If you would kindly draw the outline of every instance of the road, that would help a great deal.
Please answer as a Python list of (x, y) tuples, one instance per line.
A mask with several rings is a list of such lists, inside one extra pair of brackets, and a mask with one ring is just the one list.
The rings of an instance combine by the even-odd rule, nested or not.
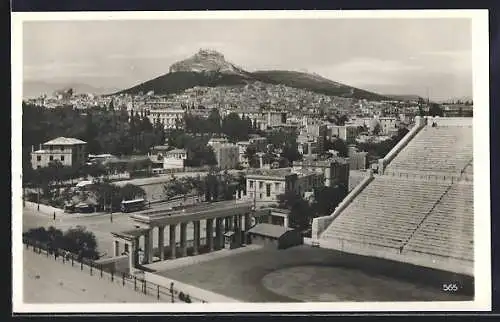
[[(65, 231), (72, 227), (83, 226), (89, 231), (93, 232), (97, 239), (99, 252), (106, 257), (112, 256), (113, 248), (113, 240), (111, 232), (116, 232), (130, 230), (135, 228), (134, 222), (130, 217), (133, 213), (126, 214), (122, 213), (104, 214), (105, 213), (89, 214), (65, 214), (57, 216), (54, 221), (53, 216), (39, 212), (35, 209), (23, 208), (23, 233), (31, 228), (46, 227), (52, 226), (63, 231)], [(193, 240), (194, 230), (193, 223), (187, 224), (187, 241)], [(200, 237), (204, 238), (206, 235), (205, 221), (200, 222)], [(157, 229), (154, 229), (153, 240), (155, 247), (157, 247), (158, 239)], [(164, 236), (165, 243), (169, 242), (169, 229), (164, 229)], [(178, 225), (176, 232), (176, 240), (180, 243), (180, 225)], [(144, 238), (140, 238), (140, 247), (144, 250)]]

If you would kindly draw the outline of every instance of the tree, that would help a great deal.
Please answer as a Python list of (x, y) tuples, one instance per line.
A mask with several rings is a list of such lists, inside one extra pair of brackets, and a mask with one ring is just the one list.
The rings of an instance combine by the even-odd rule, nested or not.
[(240, 141), (248, 139), (248, 135), (250, 131), (249, 125), (247, 121), (240, 118), (238, 114), (234, 113), (229, 113), (227, 117), (223, 119), (222, 124), (222, 132), (228, 136), (229, 141), (234, 142)]
[(249, 145), (246, 149), (244, 154), (246, 159), (247, 159), (250, 167), (253, 168), (259, 168), (260, 164), (260, 160), (259, 162), (256, 152), (257, 154), (257, 148), (253, 145)]
[(48, 246), (49, 250), (53, 251), (57, 249), (62, 249), (74, 254), (78, 254), (78, 259), (80, 260), (84, 258), (94, 259), (98, 259), (99, 255), (97, 249), (98, 244), (95, 235), (91, 232), (87, 231), (85, 227), (79, 226), (71, 228), (64, 233), (62, 231), (51, 226), (47, 230), (43, 227), (32, 229), (22, 235), (24, 238), (39, 242)]
[(165, 184), (163, 188), (166, 199), (170, 199), (177, 196), (182, 195), (186, 195), (190, 190), (190, 188), (184, 182), (180, 180), (175, 177), (173, 177), (169, 182)]
[(218, 201), (219, 199), (219, 181), (217, 177), (217, 172), (213, 169), (211, 169), (207, 176), (205, 178), (205, 200), (210, 202), (213, 201)]
[(381, 131), (381, 128), (380, 123), (377, 122), (374, 126), (373, 131), (372, 129), (372, 134), (375, 135), (379, 135)]
[(323, 216), (327, 216), (331, 214), (342, 200), (344, 199), (347, 194), (347, 188), (340, 184), (335, 183), (331, 186), (327, 187), (319, 187), (314, 189), (314, 201), (312, 207), (316, 217)]
[(209, 133), (221, 133), (221, 126), (222, 120), (220, 115), (218, 109), (214, 108), (210, 111), (208, 118), (207, 119)]
[(281, 157), (285, 158), (291, 163), (294, 161), (300, 160), (302, 156), (301, 155), (298, 150), (298, 146), (296, 142), (294, 143), (286, 144), (283, 148), (283, 150), (281, 154)]
[(189, 139), (186, 144), (185, 148), (187, 149), (188, 153), (188, 159), (186, 162), (188, 166), (216, 165), (217, 161), (213, 150), (211, 146), (207, 146), (207, 141), (205, 138), (195, 137)]
[(340, 115), (337, 119), (337, 125), (343, 126), (348, 120), (348, 116), (344, 114)]
[(64, 235), (64, 240), (62, 241), (63, 249), (78, 254), (79, 258), (99, 259), (99, 254), (97, 250), (97, 240), (95, 236), (92, 232), (86, 230), (86, 228), (81, 226), (77, 226), (76, 228), (69, 228)]
[(127, 184), (120, 188), (120, 196), (122, 200), (132, 200), (138, 198), (144, 198), (146, 194), (144, 189), (143, 188), (136, 185), (131, 184)]
[(428, 114), (433, 117), (437, 116), (442, 117), (443, 115), (443, 111), (439, 104), (433, 103), (430, 104), (430, 105)]
[(341, 138), (337, 138), (331, 141), (325, 141), (327, 142), (326, 146), (326, 150), (333, 150), (337, 151), (340, 157), (347, 157), (348, 152), (348, 148), (347, 145), (344, 140), (340, 139)]
[(293, 191), (289, 191), (284, 194), (278, 196), (279, 207), (281, 208), (290, 210), (289, 221), (289, 225), (294, 228), (301, 230), (304, 230), (308, 228), (313, 214), (311, 207), (308, 202), (303, 199), (300, 195)]
[(425, 116), (425, 113), (423, 109), (422, 104), (419, 104), (418, 107), (418, 115), (421, 117)]

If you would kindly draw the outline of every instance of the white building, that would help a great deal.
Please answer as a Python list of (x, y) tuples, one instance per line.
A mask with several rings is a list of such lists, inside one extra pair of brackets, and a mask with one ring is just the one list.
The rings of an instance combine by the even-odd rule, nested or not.
[(292, 191), (302, 196), (309, 191), (313, 191), (314, 187), (319, 187), (324, 185), (324, 174), (304, 169), (293, 170), (292, 168), (281, 168), (279, 169), (259, 169), (247, 174), (246, 178), (247, 186), (247, 198), (252, 201), (256, 202), (257, 206), (261, 206), (258, 204), (275, 203), (278, 201), (278, 196), (287, 192)]
[(164, 152), (163, 157), (163, 168), (166, 169), (177, 169), (184, 168), (185, 162), (186, 159), (187, 161), (187, 151), (184, 149), (175, 149), (170, 151)]
[(49, 141), (42, 144), (39, 150), (35, 151), (32, 148), (31, 161), (33, 169), (47, 167), (52, 162), (58, 161), (64, 166), (72, 166), (85, 164), (86, 158), (86, 147), (87, 143), (79, 139), (73, 138), (58, 137), (58, 138)]
[(165, 129), (181, 128), (184, 127), (184, 116), (186, 111), (182, 109), (151, 109), (149, 116), (150, 122), (153, 124), (158, 120), (163, 124)]

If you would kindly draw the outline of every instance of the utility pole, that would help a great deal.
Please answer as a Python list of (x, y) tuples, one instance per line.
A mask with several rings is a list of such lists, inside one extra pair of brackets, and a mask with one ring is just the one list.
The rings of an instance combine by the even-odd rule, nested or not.
[(40, 187), (38, 187), (37, 190), (37, 211), (40, 211)]

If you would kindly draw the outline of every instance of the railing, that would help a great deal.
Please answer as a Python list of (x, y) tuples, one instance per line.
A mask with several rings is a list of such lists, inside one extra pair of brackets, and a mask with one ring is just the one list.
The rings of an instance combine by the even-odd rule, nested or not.
[(207, 303), (204, 299), (197, 298), (183, 292), (175, 287), (173, 282), (169, 288), (151, 282), (136, 276), (121, 272), (117, 272), (112, 269), (108, 271), (104, 267), (105, 265), (96, 263), (90, 259), (82, 258), (75, 254), (61, 249), (55, 249), (44, 243), (23, 238), (23, 243), (27, 250), (32, 250), (33, 252), (42, 256), (53, 257), (55, 261), (58, 261), (76, 268), (79, 267), (82, 272), (87, 272), (91, 276), (127, 287), (132, 288), (137, 292), (154, 297), (159, 301), (180, 302), (190, 303), (194, 302), (203, 303)]

